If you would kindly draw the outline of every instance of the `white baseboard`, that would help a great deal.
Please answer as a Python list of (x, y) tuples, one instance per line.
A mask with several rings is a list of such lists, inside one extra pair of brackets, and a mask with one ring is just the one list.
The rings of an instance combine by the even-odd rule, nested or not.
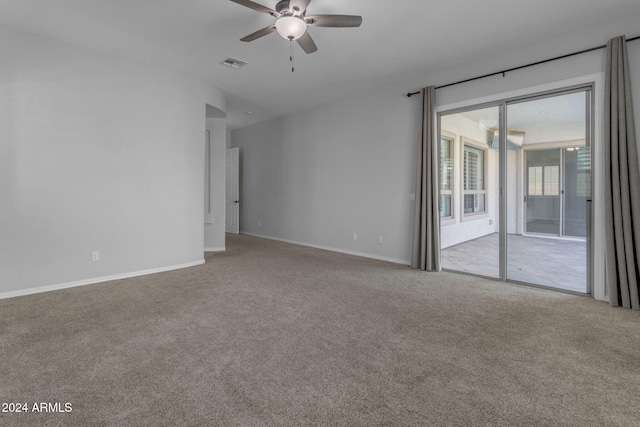
[(188, 263), (146, 270), (101, 277), (66, 283), (40, 287), (0, 293), (0, 299), (5, 299), (40, 293), (76, 287), (129, 278), (147, 275), (186, 268), (200, 265), (205, 263), (204, 259)]
[(410, 261), (381, 256), (367, 253), (353, 251), (318, 245), (295, 241), (252, 233), (242, 232), (239, 233), (244, 235), (289, 243), (319, 249), (351, 255), (367, 258), (390, 262), (393, 263), (405, 265), (410, 265)]
[(226, 252), (226, 248), (210, 247), (205, 247), (204, 250), (204, 252)]

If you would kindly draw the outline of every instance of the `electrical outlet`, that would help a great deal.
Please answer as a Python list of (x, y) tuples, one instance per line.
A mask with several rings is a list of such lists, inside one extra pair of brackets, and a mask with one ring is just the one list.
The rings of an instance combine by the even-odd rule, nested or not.
[(261, 226), (261, 221), (257, 221), (259, 222), (257, 224), (259, 229)]
[(379, 236), (378, 242), (379, 244), (383, 244), (383, 237), (381, 236)]
[(353, 233), (353, 239), (354, 241), (357, 240), (357, 233)]
[(100, 256), (98, 251), (94, 251), (93, 253), (92, 251), (92, 261), (99, 261)]

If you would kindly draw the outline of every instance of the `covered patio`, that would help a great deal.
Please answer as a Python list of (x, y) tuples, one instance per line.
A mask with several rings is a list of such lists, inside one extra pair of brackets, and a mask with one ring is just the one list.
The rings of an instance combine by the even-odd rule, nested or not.
[[(586, 241), (508, 234), (507, 239), (507, 278), (510, 280), (583, 293), (587, 293), (587, 246)], [(494, 233), (483, 237), (465, 242), (442, 250), (442, 269), (457, 271), (491, 277), (499, 277), (499, 233)]]

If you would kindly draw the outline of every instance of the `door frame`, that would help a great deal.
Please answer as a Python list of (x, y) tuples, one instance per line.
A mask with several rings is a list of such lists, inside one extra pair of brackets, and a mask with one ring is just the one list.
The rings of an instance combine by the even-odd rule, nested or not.
[(225, 167), (225, 203), (226, 207), (225, 211), (225, 229), (226, 233), (239, 234), (240, 202), (240, 174), (239, 170), (240, 154), (240, 148), (229, 148), (226, 150)]

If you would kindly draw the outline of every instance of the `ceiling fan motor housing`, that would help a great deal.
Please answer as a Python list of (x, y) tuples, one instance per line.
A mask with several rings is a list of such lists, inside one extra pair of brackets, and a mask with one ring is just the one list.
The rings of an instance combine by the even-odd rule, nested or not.
[(277, 3), (275, 9), (280, 15), (284, 16), (289, 15), (293, 15), (294, 11), (290, 10), (289, 7), (289, 0), (282, 0)]

